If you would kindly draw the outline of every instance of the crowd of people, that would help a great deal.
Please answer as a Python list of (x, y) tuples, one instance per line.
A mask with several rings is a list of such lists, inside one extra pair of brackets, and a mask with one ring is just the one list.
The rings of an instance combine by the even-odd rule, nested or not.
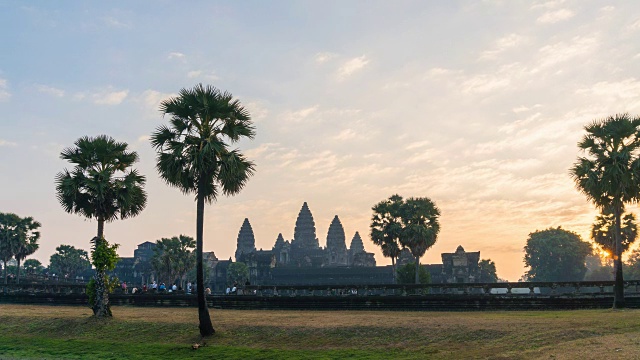
[[(167, 294), (171, 293), (184, 294), (190, 295), (191, 294), (195, 294), (196, 290), (196, 286), (189, 281), (184, 289), (179, 285), (175, 283), (168, 286), (163, 282), (158, 283), (157, 281), (153, 281), (150, 285), (144, 284), (139, 288), (135, 287), (130, 290), (132, 294), (154, 293), (163, 294)], [(130, 293), (126, 281), (121, 283), (121, 287), (122, 293), (126, 294)], [(211, 295), (211, 291), (208, 287), (204, 290), (207, 295)]]

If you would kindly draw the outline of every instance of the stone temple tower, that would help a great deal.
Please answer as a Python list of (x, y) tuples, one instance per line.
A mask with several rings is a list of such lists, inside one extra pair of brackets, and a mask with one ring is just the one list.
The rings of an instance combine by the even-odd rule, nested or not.
[(319, 244), (318, 240), (316, 237), (316, 231), (314, 219), (306, 202), (304, 202), (297, 218), (294, 233), (294, 238), (292, 242), (292, 247), (303, 249), (319, 249)]
[(327, 242), (324, 266), (347, 266), (348, 260), (344, 229), (337, 215), (336, 215), (330, 224), (327, 236)]
[(236, 261), (241, 261), (242, 255), (247, 255), (256, 251), (255, 244), (255, 239), (253, 231), (249, 221), (246, 217), (240, 229), (237, 240), (237, 248), (235, 253), (235, 257)]

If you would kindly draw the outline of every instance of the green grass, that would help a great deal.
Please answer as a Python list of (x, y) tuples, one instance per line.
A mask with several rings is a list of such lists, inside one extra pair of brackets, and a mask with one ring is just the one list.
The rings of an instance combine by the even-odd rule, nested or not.
[[(640, 358), (640, 310), (615, 311), (605, 310), (512, 312), (393, 312), (343, 311), (244, 311), (210, 310), (217, 334), (204, 340), (198, 336), (196, 308), (163, 308), (115, 307), (113, 319), (94, 319), (88, 309), (77, 307), (17, 305), (0, 305), (0, 359), (196, 359), (200, 358), (253, 359), (377, 359), (523, 358), (590, 359)], [(193, 344), (201, 345), (197, 350), (192, 349)]]

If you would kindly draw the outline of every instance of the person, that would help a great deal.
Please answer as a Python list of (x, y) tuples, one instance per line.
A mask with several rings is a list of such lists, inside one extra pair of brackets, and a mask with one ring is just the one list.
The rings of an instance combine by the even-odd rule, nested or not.
[(126, 295), (127, 291), (127, 286), (126, 281), (122, 283), (122, 287), (123, 293), (125, 293)]
[(166, 286), (165, 283), (161, 283), (159, 287), (159, 292), (164, 292), (166, 290)]
[(192, 290), (192, 285), (190, 281), (187, 284), (187, 294), (191, 294)]
[(145, 284), (143, 284), (142, 288), (142, 292), (145, 293), (147, 292), (147, 285)]
[(231, 290), (230, 287), (227, 287), (226, 290), (226, 295), (229, 295)]
[(237, 294), (237, 282), (234, 282), (233, 286), (231, 290), (232, 295), (233, 294)]
[(155, 293), (157, 290), (158, 285), (157, 284), (155, 280), (154, 280), (151, 286), (152, 291)]
[(172, 287), (172, 291), (174, 292), (178, 290), (176, 289), (178, 289), (176, 284), (174, 283)]
[(211, 295), (211, 290), (208, 286), (205, 290), (205, 294), (207, 295)]

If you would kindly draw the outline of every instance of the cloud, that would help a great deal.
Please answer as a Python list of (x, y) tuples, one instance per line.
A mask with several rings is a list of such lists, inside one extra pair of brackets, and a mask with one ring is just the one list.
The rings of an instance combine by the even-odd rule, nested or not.
[(213, 72), (206, 74), (201, 70), (193, 70), (195, 71), (190, 71), (187, 73), (187, 77), (191, 79), (201, 77), (209, 81), (214, 81), (219, 80), (219, 77)]
[(11, 94), (8, 90), (8, 83), (6, 79), (0, 78), (0, 101), (4, 101), (8, 100), (11, 96)]
[(186, 58), (186, 55), (182, 53), (178, 52), (171, 52), (170, 54), (169, 52), (168, 58), (169, 60), (178, 59), (182, 60)]
[(65, 91), (64, 90), (49, 86), (45, 85), (36, 85), (37, 92), (38, 91), (52, 96), (59, 97), (64, 97), (65, 93)]
[(95, 104), (102, 105), (117, 105), (123, 102), (128, 95), (129, 90), (113, 91), (106, 90), (92, 94), (92, 99)]
[(640, 28), (640, 19), (637, 20), (633, 22), (633, 23), (629, 25), (629, 29), (632, 30), (639, 30)]
[(405, 148), (405, 150), (411, 150), (424, 147), (430, 144), (430, 141), (426, 140), (424, 141), (415, 142), (408, 144)]
[(369, 62), (365, 55), (359, 57), (351, 59), (345, 62), (338, 70), (337, 74), (339, 79), (344, 79), (348, 77), (365, 67)]
[(316, 62), (317, 63), (321, 64), (327, 62), (332, 59), (338, 56), (336, 55), (338, 54), (327, 52), (320, 52), (322, 53), (317, 53), (314, 58)]
[(549, 1), (542, 1), (538, 2), (531, 6), (531, 9), (537, 9), (541, 8), (546, 9), (551, 9), (556, 7), (564, 3), (566, 1), (564, 0), (551, 0)]
[(113, 17), (107, 17), (103, 18), (103, 20), (106, 25), (113, 28), (123, 29), (127, 29), (131, 28), (131, 25), (120, 21), (117, 19)]
[(539, 52), (542, 57), (539, 66), (539, 68), (550, 66), (575, 58), (575, 57), (585, 55), (594, 51), (598, 47), (599, 43), (595, 37), (583, 37), (577, 36), (572, 38), (570, 43), (560, 42), (540, 48)]
[(170, 93), (164, 93), (154, 90), (148, 89), (150, 90), (146, 90), (138, 96), (136, 100), (142, 103), (148, 114), (148, 117), (152, 118), (156, 118), (160, 115), (159, 110), (159, 106), (162, 101), (171, 97), (176, 96), (176, 94)]
[(484, 51), (481, 55), (479, 59), (494, 59), (500, 54), (511, 48), (516, 47), (521, 44), (525, 41), (525, 37), (514, 33), (513, 33), (496, 40), (493, 49)]
[(558, 9), (560, 10), (549, 11), (540, 16), (537, 20), (538, 23), (551, 23), (551, 24), (566, 20), (572, 18), (575, 14), (571, 10), (565, 9)]
[(139, 136), (137, 140), (139, 142), (148, 142), (150, 138), (150, 135), (141, 135), (143, 136)]
[(307, 119), (312, 115), (318, 112), (319, 106), (315, 105), (310, 107), (305, 108), (295, 111), (288, 111), (284, 113), (282, 117), (285, 121), (296, 122), (300, 122)]
[(7, 141), (2, 139), (0, 139), (0, 147), (12, 147), (17, 145), (16, 143)]
[(356, 138), (358, 134), (352, 129), (344, 129), (337, 135), (332, 138), (335, 140), (339, 140), (343, 141), (346, 140), (350, 140)]

